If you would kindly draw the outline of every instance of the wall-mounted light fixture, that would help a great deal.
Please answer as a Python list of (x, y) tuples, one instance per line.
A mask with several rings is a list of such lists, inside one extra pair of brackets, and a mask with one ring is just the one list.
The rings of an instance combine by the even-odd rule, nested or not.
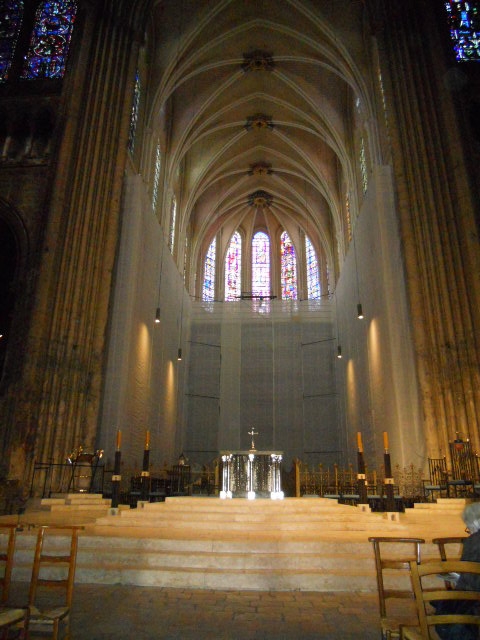
[(363, 319), (364, 317), (362, 305), (360, 301), (359, 284), (358, 268), (357, 259), (356, 247), (355, 238), (355, 234), (354, 232), (352, 237), (353, 243), (354, 256), (355, 266), (356, 281), (357, 291), (357, 301), (358, 299), (357, 308), (357, 319)]

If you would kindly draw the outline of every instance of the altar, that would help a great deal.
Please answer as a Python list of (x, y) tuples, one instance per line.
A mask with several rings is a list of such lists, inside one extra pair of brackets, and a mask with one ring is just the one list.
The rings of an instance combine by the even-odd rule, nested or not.
[(281, 489), (281, 463), (284, 452), (247, 450), (249, 451), (224, 451), (219, 453), (222, 464), (221, 475), (221, 484), (220, 499), (243, 497), (251, 500), (258, 498), (283, 499), (284, 495)]

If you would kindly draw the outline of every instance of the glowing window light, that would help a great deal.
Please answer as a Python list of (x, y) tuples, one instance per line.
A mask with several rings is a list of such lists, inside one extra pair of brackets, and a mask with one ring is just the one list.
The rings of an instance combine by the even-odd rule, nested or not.
[(207, 252), (204, 265), (204, 277), (202, 299), (205, 301), (214, 301), (215, 297), (215, 277), (216, 255), (216, 236), (212, 241)]
[(241, 295), (241, 266), (242, 262), (241, 257), (242, 243), (240, 234), (238, 231), (233, 234), (226, 254), (225, 263), (225, 301), (233, 301)]
[(28, 79), (39, 78), (62, 78), (65, 72), (66, 63), (77, 10), (77, 3), (72, 0), (55, 0), (42, 2), (37, 9), (35, 21), (28, 52), (25, 58), (25, 65), (23, 77)]
[(17, 2), (4, 2), (0, 7), (0, 23), (1, 27), (0, 34), (0, 81), (4, 81), (8, 78), (8, 74), (13, 58), (22, 21), (23, 11), (23, 1)]
[(281, 285), (282, 299), (285, 300), (289, 299), (292, 300), (297, 300), (297, 272), (295, 248), (287, 232), (285, 230), (281, 235), (280, 239), (281, 243)]
[(140, 102), (141, 88), (140, 77), (138, 71), (136, 73), (133, 98), (130, 119), (130, 124), (128, 144), (129, 153), (133, 153), (135, 145), (137, 124), (138, 124), (139, 110)]
[(268, 235), (263, 232), (257, 232), (252, 239), (252, 294), (256, 296), (269, 296), (271, 291), (270, 284), (270, 240)]
[(450, 29), (450, 33), (456, 58), (458, 62), (480, 61), (480, 2), (474, 0), (469, 2), (461, 2), (450, 0), (445, 2), (445, 6), (447, 14), (447, 21)]
[(175, 236), (176, 220), (177, 208), (177, 204), (175, 194), (172, 198), (171, 209), (170, 223), (169, 232), (169, 248), (172, 254), (174, 250)]
[(157, 144), (155, 154), (154, 176), (153, 178), (152, 201), (152, 207), (155, 212), (158, 200), (158, 193), (159, 183), (161, 164), (161, 151), (160, 144)]
[(305, 239), (306, 266), (307, 270), (307, 295), (308, 299), (320, 299), (321, 293), (318, 262), (315, 250), (307, 235)]

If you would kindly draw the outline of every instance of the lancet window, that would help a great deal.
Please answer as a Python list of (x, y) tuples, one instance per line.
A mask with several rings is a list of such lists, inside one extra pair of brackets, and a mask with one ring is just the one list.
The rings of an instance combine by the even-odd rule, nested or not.
[(241, 294), (241, 290), (242, 240), (239, 232), (238, 231), (233, 234), (226, 254), (225, 263), (225, 301), (231, 301), (237, 299)]
[(256, 296), (268, 296), (271, 294), (270, 273), (270, 237), (264, 232), (259, 231), (253, 236), (252, 243), (252, 294)]
[(321, 295), (319, 266), (317, 256), (314, 248), (308, 236), (305, 236), (305, 250), (306, 258), (307, 280), (307, 293), (308, 299), (319, 299)]
[(35, 21), (28, 52), (25, 58), (24, 78), (62, 78), (65, 72), (65, 68), (77, 10), (77, 3), (72, 0), (54, 0), (41, 2), (37, 10)]
[(216, 258), (216, 238), (215, 236), (210, 245), (206, 255), (204, 267), (204, 274), (202, 298), (205, 301), (214, 301), (215, 297), (215, 280)]
[(161, 150), (159, 142), (156, 147), (155, 153), (154, 174), (153, 178), (152, 199), (152, 207), (155, 212), (158, 200), (158, 194), (159, 184), (161, 165)]
[(169, 248), (172, 254), (174, 250), (175, 236), (176, 221), (177, 207), (177, 203), (175, 195), (173, 195), (171, 205), (171, 210), (169, 232)]
[(294, 245), (286, 231), (281, 234), (280, 240), (281, 262), (281, 297), (285, 300), (289, 299), (293, 300), (297, 300), (297, 263)]
[(136, 132), (138, 120), (139, 112), (141, 89), (140, 77), (138, 71), (137, 71), (135, 79), (134, 92), (131, 111), (130, 120), (130, 124), (128, 146), (130, 153), (133, 153), (135, 145)]
[(4, 81), (7, 79), (9, 70), (12, 62), (22, 22), (23, 12), (23, 1), (12, 1), (10, 2), (3, 2), (0, 6), (0, 23), (1, 27), (0, 34), (0, 81)]

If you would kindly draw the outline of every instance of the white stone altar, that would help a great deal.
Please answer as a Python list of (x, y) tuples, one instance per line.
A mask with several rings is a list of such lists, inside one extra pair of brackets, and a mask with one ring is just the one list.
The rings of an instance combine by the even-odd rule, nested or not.
[(222, 484), (220, 494), (220, 498), (224, 499), (241, 497), (251, 499), (260, 498), (283, 499), (284, 494), (281, 488), (281, 465), (283, 452), (251, 450), (247, 451), (224, 451), (219, 453), (222, 463)]

